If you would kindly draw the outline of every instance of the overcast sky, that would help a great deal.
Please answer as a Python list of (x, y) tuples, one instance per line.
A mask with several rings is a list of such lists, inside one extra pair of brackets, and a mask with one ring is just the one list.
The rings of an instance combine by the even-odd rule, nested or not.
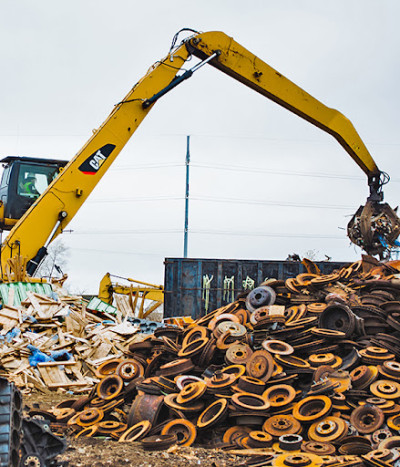
[[(363, 173), (333, 138), (213, 68), (205, 66), (190, 79), (158, 102), (68, 228), (74, 232), (62, 236), (70, 251), (69, 284), (80, 291), (95, 292), (100, 278), (107, 272), (162, 284), (165, 257), (182, 257), (183, 248), (186, 135), (191, 135), (190, 211), (189, 216), (189, 256), (209, 258), (285, 259), (290, 252), (303, 256), (311, 249), (323, 260), (325, 253), (334, 260), (353, 261), (362, 253), (348, 242), (345, 230), (348, 220), (369, 193)], [(399, 111), (399, 0), (268, 0), (252, 1), (220, 0), (152, 2), (90, 0), (0, 0), (1, 87), (0, 92), (0, 156), (32, 156), (71, 159), (84, 143), (152, 63), (166, 55), (175, 32), (186, 26), (200, 31), (221, 30), (325, 104), (339, 110), (351, 120), (382, 171), (390, 173), (392, 180), (385, 190), (385, 200), (395, 208), (400, 196), (398, 117)]]

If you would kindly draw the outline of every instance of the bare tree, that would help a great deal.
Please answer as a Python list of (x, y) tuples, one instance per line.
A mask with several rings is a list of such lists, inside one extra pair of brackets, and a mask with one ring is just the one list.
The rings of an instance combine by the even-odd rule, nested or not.
[(69, 248), (65, 245), (61, 239), (57, 239), (49, 246), (48, 250), (48, 254), (44, 260), (41, 264), (36, 274), (41, 277), (45, 277), (50, 279), (60, 277), (63, 275), (64, 270), (67, 266), (68, 262)]

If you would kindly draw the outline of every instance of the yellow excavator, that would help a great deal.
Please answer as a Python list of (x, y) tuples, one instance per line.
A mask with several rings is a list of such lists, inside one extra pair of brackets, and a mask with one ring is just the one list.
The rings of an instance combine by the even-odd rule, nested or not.
[[(3, 158), (4, 170), (0, 188), (0, 229), (11, 230), (1, 247), (1, 263), (3, 274), (8, 260), (17, 254), (28, 259), (27, 271), (32, 277), (46, 255), (49, 244), (64, 230), (130, 138), (157, 101), (163, 96), (191, 76), (204, 65), (209, 64), (332, 135), (366, 174), (370, 192), (365, 206), (361, 206), (348, 225), (348, 234), (351, 240), (369, 254), (381, 255), (394, 245), (400, 233), (400, 222), (395, 211), (383, 202), (382, 186), (388, 181), (387, 175), (380, 171), (351, 122), (339, 112), (326, 106), (222, 32), (199, 33), (193, 30), (181, 30), (175, 35), (170, 49), (166, 57), (157, 61), (120, 102), (115, 105), (111, 113), (76, 155), (69, 162), (28, 158)], [(181, 69), (191, 57), (200, 59), (191, 69)], [(189, 31), (191, 35), (178, 43), (179, 32)]]
[[(138, 306), (137, 317), (141, 319), (145, 319), (154, 311), (164, 303), (164, 286), (136, 280), (130, 278), (126, 278), (106, 273), (100, 282), (99, 289), (98, 298), (109, 304), (113, 305), (114, 294), (123, 295), (128, 296), (132, 315), (136, 315), (136, 310)], [(119, 278), (129, 283), (129, 285), (122, 284), (115, 281), (113, 278)], [(146, 299), (149, 302), (149, 306), (145, 309)]]

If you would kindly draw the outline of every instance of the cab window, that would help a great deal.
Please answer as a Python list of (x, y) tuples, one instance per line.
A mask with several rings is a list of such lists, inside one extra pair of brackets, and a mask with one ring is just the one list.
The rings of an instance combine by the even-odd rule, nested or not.
[(25, 164), (21, 164), (19, 169), (17, 193), (22, 196), (26, 197), (35, 198), (39, 197), (46, 189), (48, 186), (57, 175), (58, 171), (57, 167), (51, 166), (53, 167), (47, 166), (42, 167), (35, 165)]

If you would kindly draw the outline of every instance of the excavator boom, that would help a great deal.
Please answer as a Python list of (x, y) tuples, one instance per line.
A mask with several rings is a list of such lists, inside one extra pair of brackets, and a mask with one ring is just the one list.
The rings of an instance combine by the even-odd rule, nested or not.
[[(172, 48), (167, 56), (153, 65), (146, 74), (116, 106), (103, 124), (97, 129), (89, 140), (20, 219), (2, 245), (1, 258), (3, 269), (7, 259), (18, 253), (29, 258), (28, 272), (32, 275), (45, 255), (47, 247), (65, 228), (69, 223), (158, 99), (190, 76), (205, 63), (209, 64), (334, 136), (365, 173), (373, 195), (380, 194), (380, 172), (373, 159), (350, 121), (339, 112), (326, 106), (296, 85), (222, 32), (208, 32), (194, 35), (182, 42), (178, 47)], [(183, 74), (180, 70), (191, 55), (200, 58), (201, 62)], [(375, 196), (375, 206), (379, 197)]]

